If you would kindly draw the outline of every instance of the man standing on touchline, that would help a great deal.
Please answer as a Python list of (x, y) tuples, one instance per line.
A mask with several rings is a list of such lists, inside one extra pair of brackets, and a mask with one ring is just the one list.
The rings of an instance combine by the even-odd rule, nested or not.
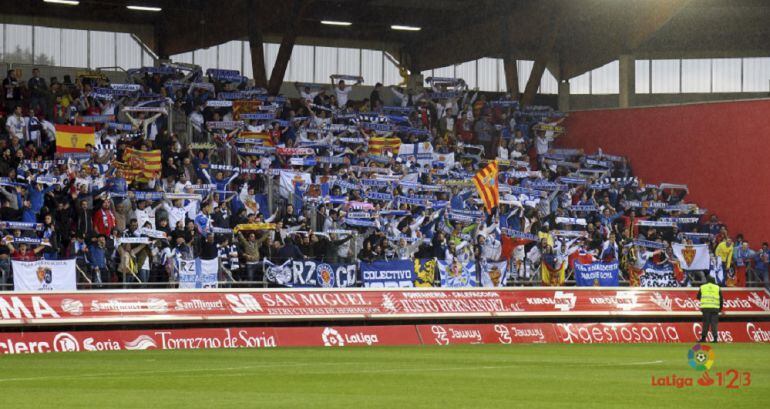
[(718, 317), (723, 307), (723, 298), (721, 295), (720, 287), (717, 285), (714, 277), (708, 274), (706, 283), (700, 286), (697, 297), (700, 301), (700, 308), (703, 315), (701, 338), (699, 342), (705, 342), (710, 328), (712, 333), (713, 343), (717, 343), (717, 335)]

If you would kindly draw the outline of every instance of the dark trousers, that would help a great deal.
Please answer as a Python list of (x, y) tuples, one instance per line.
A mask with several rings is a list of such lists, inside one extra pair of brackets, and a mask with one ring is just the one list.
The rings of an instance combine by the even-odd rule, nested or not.
[(702, 309), (703, 318), (702, 319), (702, 329), (700, 341), (704, 343), (707, 339), (707, 336), (710, 328), (713, 339), (712, 342), (717, 342), (717, 329), (718, 325), (719, 309)]

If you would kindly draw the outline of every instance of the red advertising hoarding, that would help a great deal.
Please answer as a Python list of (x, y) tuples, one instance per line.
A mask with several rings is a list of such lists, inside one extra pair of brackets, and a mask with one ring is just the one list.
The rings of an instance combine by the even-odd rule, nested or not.
[[(0, 325), (117, 324), (155, 322), (197, 322), (270, 321), (344, 319), (370, 320), (400, 318), (463, 318), (518, 317), (695, 316), (699, 315), (695, 289), (605, 289), (555, 288), (551, 289), (411, 289), (378, 290), (362, 289), (340, 290), (263, 290), (145, 291), (42, 293), (0, 293)], [(723, 292), (726, 311), (731, 316), (753, 316), (770, 315), (770, 296), (765, 290), (727, 289)]]
[[(480, 344), (581, 343), (693, 343), (697, 341), (701, 328), (699, 323), (588, 323), (564, 324), (542, 323), (500, 323), (496, 324), (445, 324), (423, 325), (305, 327), (292, 328), (262, 327), (129, 330), (0, 333), (0, 354), (10, 354), (126, 350), (162, 350), (229, 348), (329, 347), (424, 345)], [(770, 322), (729, 322), (720, 325), (719, 342), (770, 342)]]

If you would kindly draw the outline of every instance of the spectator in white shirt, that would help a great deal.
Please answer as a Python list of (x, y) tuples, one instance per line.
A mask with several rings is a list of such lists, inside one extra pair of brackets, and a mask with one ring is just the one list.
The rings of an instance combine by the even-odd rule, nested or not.
[(319, 91), (312, 92), (310, 87), (306, 85), (300, 90), (300, 83), (295, 82), (295, 86), (298, 90), (302, 99), (308, 104), (312, 103), (319, 94), (324, 94), (326, 90), (322, 89)]
[(194, 131), (199, 134), (203, 132), (203, 126), (205, 121), (203, 116), (201, 112), (202, 107), (198, 104), (188, 118)]
[(14, 136), (20, 140), (25, 140), (25, 137), (27, 129), (27, 119), (22, 116), (22, 106), (16, 106), (12, 115), (7, 119), (6, 124), (6, 130), (10, 136)]
[[(352, 90), (352, 86), (346, 86), (345, 82), (344, 80), (340, 80), (334, 90), (336, 96), (337, 102), (337, 106), (340, 108), (344, 108), (347, 104), (349, 95)], [(355, 83), (355, 85), (360, 84), (360, 80)]]

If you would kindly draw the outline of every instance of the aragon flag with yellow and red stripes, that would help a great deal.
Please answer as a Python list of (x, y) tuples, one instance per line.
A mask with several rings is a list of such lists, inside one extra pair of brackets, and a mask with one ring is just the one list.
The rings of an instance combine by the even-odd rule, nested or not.
[(473, 182), (477, 189), (478, 193), (486, 208), (487, 212), (491, 214), (494, 208), (499, 205), (498, 165), (496, 160), (495, 160), (479, 171), (473, 178)]
[(145, 151), (127, 148), (123, 156), (125, 163), (118, 167), (122, 170), (127, 181), (146, 181), (152, 179), (161, 172), (161, 151), (157, 150)]

